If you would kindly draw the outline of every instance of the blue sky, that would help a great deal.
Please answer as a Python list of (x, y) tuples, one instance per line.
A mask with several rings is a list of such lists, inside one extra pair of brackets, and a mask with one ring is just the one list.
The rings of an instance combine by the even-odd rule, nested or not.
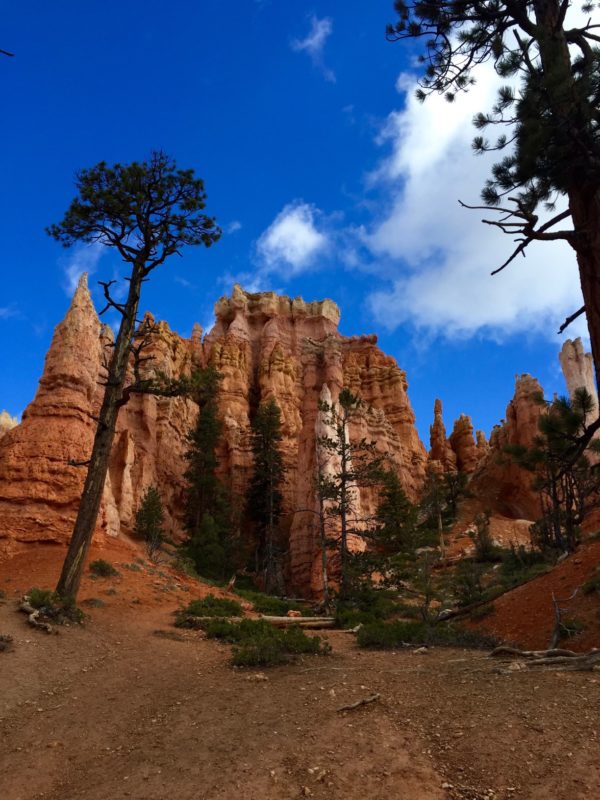
[(475, 202), (490, 165), (470, 154), (471, 116), (494, 99), (495, 77), (485, 68), (474, 91), (454, 107), (435, 97), (420, 107), (414, 100), (415, 48), (385, 42), (384, 25), (393, 18), (392, 0), (253, 0), (103, 1), (13, 4), (3, 11), (1, 47), (17, 53), (0, 61), (3, 115), (1, 161), (2, 283), (0, 298), (0, 407), (17, 416), (33, 397), (53, 328), (64, 314), (74, 279), (85, 266), (93, 272), (90, 282), (120, 275), (115, 255), (92, 250), (64, 251), (43, 232), (46, 225), (59, 221), (73, 196), (74, 171), (103, 159), (110, 162), (142, 159), (159, 147), (205, 179), (209, 209), (226, 233), (212, 250), (190, 249), (155, 273), (141, 303), (185, 336), (195, 321), (210, 325), (214, 301), (237, 281), (251, 290), (277, 290), (309, 300), (330, 297), (341, 306), (343, 334), (377, 332), (382, 350), (395, 356), (407, 375), (419, 429), (427, 443), (434, 398), (442, 398), (447, 428), (462, 411), (487, 432), (503, 416), (517, 373), (530, 372), (540, 379), (548, 394), (564, 390), (557, 363), (559, 323), (580, 305), (575, 258), (563, 244), (543, 245), (495, 279), (488, 272), (510, 253), (510, 241), (479, 223), (477, 213), (460, 209), (457, 200)]

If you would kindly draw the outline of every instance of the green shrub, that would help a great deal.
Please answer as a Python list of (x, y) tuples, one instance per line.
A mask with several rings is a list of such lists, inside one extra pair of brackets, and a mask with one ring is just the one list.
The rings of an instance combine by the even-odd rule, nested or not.
[(231, 662), (234, 666), (254, 667), (259, 666), (274, 666), (290, 662), (290, 656), (285, 650), (280, 640), (267, 636), (262, 636), (251, 639), (242, 641), (239, 646), (233, 647)]
[(238, 642), (243, 638), (242, 623), (237, 623), (221, 618), (214, 618), (209, 620), (203, 620), (200, 626), (206, 633), (207, 638), (221, 640), (230, 643), (234, 643)]
[(380, 621), (362, 627), (358, 632), (357, 641), (359, 647), (377, 649), (394, 649), (407, 645), (432, 645), (479, 648), (484, 647), (492, 647), (497, 643), (495, 639), (477, 632), (442, 624), (431, 626), (421, 622), (412, 621), (404, 622), (400, 621), (384, 623)]
[(41, 612), (41, 616), (58, 624), (81, 623), (84, 619), (84, 613), (68, 598), (61, 598), (53, 591), (33, 587), (27, 594), (27, 598), (31, 606)]
[(90, 563), (89, 569), (92, 574), (97, 577), (105, 577), (105, 578), (118, 576), (119, 572), (108, 562), (102, 559), (98, 559)]
[(292, 656), (303, 654), (325, 655), (330, 652), (330, 645), (317, 636), (308, 636), (298, 625), (282, 630), (263, 620), (244, 619), (239, 622), (216, 618), (209, 620), (202, 620), (200, 626), (206, 633), (207, 638), (211, 638), (236, 645), (232, 653), (232, 663), (236, 666), (268, 666), (289, 662)]
[(184, 609), (180, 609), (177, 613), (178, 620), (190, 617), (241, 617), (243, 614), (242, 606), (237, 601), (226, 598), (219, 598), (209, 593), (205, 598), (193, 600)]
[(57, 597), (53, 591), (36, 588), (34, 587), (27, 594), (28, 599), (31, 606), (36, 609), (42, 609), (47, 608), (51, 609), (57, 604)]
[(452, 587), (459, 606), (468, 606), (483, 599), (484, 591), (482, 579), (483, 579), (483, 571), (481, 565), (468, 560), (463, 560), (457, 566), (452, 583)]
[(252, 590), (244, 589), (236, 589), (235, 593), (252, 603), (255, 611), (262, 614), (278, 616), (285, 616), (289, 610), (296, 610), (301, 612), (303, 616), (309, 616), (311, 612), (300, 604), (277, 597)]
[(330, 645), (317, 636), (308, 636), (298, 625), (282, 630), (262, 621), (245, 620), (240, 626), (243, 630), (238, 646), (233, 648), (232, 657), (232, 665), (237, 666), (268, 666), (281, 664), (289, 662), (291, 656), (303, 654), (320, 655), (327, 655), (331, 650)]

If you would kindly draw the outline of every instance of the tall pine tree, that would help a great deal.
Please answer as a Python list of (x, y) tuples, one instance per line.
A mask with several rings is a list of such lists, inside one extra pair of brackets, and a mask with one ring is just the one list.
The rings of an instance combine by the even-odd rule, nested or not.
[(280, 571), (280, 551), (277, 540), (278, 526), (282, 511), (283, 497), (281, 489), (284, 482), (286, 469), (281, 448), (282, 437), (281, 412), (275, 400), (271, 399), (260, 405), (252, 423), (252, 432), (251, 445), (254, 458), (254, 470), (248, 492), (248, 514), (255, 524), (258, 540), (256, 555), (258, 571), (262, 573), (266, 592), (281, 588)]
[(341, 570), (340, 595), (342, 599), (347, 599), (350, 593), (350, 557), (348, 544), (349, 536), (354, 533), (363, 534), (362, 525), (358, 528), (353, 527), (357, 512), (356, 503), (356, 487), (373, 485), (380, 480), (383, 458), (375, 452), (375, 443), (362, 439), (357, 442), (351, 442), (349, 435), (349, 421), (361, 407), (362, 401), (347, 388), (342, 388), (337, 403), (320, 402), (319, 407), (331, 432), (330, 435), (318, 437), (318, 447), (322, 456), (330, 459), (335, 466), (333, 472), (321, 479), (320, 488), (331, 515), (338, 518), (340, 526), (339, 547)]
[(201, 574), (215, 578), (223, 578), (228, 563), (231, 526), (230, 505), (227, 501), (227, 492), (217, 474), (217, 449), (223, 428), (219, 415), (217, 397), (221, 377), (214, 367), (210, 366), (197, 372), (194, 377), (194, 397), (200, 409), (195, 426), (187, 435), (188, 449), (185, 455), (188, 465), (185, 475), (186, 489), (185, 521), (189, 536), (186, 549)]

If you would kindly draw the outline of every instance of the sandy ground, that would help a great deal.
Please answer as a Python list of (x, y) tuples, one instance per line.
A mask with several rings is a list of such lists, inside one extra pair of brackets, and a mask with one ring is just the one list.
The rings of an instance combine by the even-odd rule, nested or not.
[[(88, 607), (90, 618), (85, 625), (65, 628), (56, 636), (32, 630), (15, 610), (17, 597), (33, 583), (51, 585), (63, 552), (50, 549), (0, 565), (0, 587), (7, 597), (0, 607), (0, 632), (14, 635), (13, 650), (0, 653), (0, 799), (5, 800), (119, 800), (213, 799), (276, 800), (307, 797), (323, 800), (426, 800), (471, 799), (592, 800), (600, 796), (600, 673), (497, 673), (484, 652), (436, 649), (424, 654), (359, 651), (349, 633), (329, 633), (333, 656), (305, 658), (293, 665), (266, 670), (235, 670), (228, 665), (229, 647), (171, 627), (173, 609), (197, 593), (209, 591), (162, 570), (162, 577), (142, 566), (140, 573), (121, 567), (122, 578), (87, 580), (81, 597), (103, 599), (104, 607)], [(377, 702), (341, 714), (338, 708), (377, 692), (382, 696)], [(122, 554), (112, 554), (117, 567)]]

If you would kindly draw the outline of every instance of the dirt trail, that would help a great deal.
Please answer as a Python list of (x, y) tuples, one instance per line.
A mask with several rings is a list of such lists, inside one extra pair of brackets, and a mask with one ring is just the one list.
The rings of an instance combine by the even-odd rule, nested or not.
[[(14, 635), (14, 650), (0, 654), (0, 796), (4, 800), (119, 800), (213, 799), (276, 800), (310, 797), (320, 800), (435, 800), (462, 799), (594, 800), (600, 781), (600, 674), (520, 673), (497, 675), (483, 653), (439, 649), (423, 655), (358, 651), (350, 634), (329, 633), (334, 653), (330, 658), (306, 658), (294, 665), (264, 671), (265, 681), (255, 672), (228, 667), (229, 648), (186, 632), (180, 640), (157, 635), (156, 630), (171, 632), (171, 610), (190, 593), (173, 587), (173, 577), (167, 576), (146, 595), (141, 592), (156, 576), (131, 572), (118, 581), (86, 585), (84, 594), (104, 599), (106, 606), (90, 609), (91, 621), (50, 636), (30, 629), (15, 611), (14, 597), (25, 587), (25, 565), (16, 560), (9, 571), (2, 564), (0, 586), (8, 596), (0, 611), (0, 632)], [(381, 701), (341, 715), (336, 709), (377, 691)], [(43, 569), (29, 561), (29, 572)]]

